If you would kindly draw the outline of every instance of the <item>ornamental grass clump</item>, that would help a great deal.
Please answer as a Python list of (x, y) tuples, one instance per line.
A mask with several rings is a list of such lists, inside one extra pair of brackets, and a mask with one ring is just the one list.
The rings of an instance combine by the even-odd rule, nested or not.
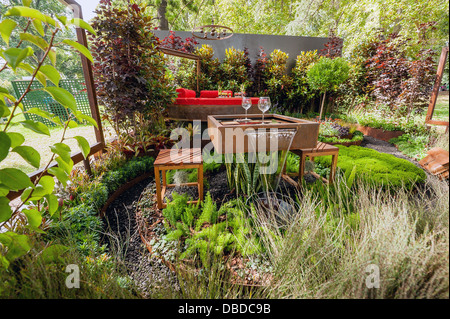
[[(313, 190), (303, 189), (298, 205), (297, 214), (292, 214), (288, 223), (289, 227), (282, 232), (261, 213), (255, 220), (256, 228), (274, 269), (274, 278), (263, 294), (268, 298), (449, 298), (449, 261), (448, 257), (449, 241), (449, 189), (447, 184), (436, 179), (429, 181), (423, 189), (412, 194), (407, 188), (401, 187), (394, 193), (386, 191), (372, 184), (356, 179), (358, 187), (349, 189), (343, 177), (338, 176), (335, 185), (336, 190), (332, 199), (333, 205), (329, 205), (330, 198)], [(373, 288), (373, 269), (379, 270), (377, 280), (378, 288)]]

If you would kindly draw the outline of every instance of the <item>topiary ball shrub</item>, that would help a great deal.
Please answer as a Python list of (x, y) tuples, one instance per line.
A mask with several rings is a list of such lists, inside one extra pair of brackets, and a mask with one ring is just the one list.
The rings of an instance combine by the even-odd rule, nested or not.
[[(336, 145), (339, 149), (339, 154), (337, 166), (348, 175), (352, 171), (354, 166), (356, 166), (356, 176), (370, 183), (383, 187), (391, 187), (391, 188), (404, 186), (409, 189), (418, 183), (424, 183), (426, 179), (426, 175), (424, 171), (410, 162), (406, 160), (398, 158), (390, 154), (381, 153), (375, 150), (357, 146), (344, 147), (340, 145)], [(316, 162), (326, 166), (331, 166), (331, 156), (316, 157)]]

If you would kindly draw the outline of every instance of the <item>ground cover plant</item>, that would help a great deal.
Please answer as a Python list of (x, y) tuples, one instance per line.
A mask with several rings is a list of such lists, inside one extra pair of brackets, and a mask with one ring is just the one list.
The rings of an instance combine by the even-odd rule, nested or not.
[[(401, 159), (389, 154), (385, 154), (374, 150), (356, 146), (345, 147), (345, 146), (339, 146), (338, 167), (345, 172), (346, 175), (350, 174), (355, 167), (356, 169), (356, 175), (365, 180), (378, 186), (387, 188), (405, 186), (408, 190), (417, 183), (423, 183), (426, 178), (425, 172), (407, 160)], [(331, 166), (331, 159), (327, 157), (320, 157), (315, 160), (319, 163)]]

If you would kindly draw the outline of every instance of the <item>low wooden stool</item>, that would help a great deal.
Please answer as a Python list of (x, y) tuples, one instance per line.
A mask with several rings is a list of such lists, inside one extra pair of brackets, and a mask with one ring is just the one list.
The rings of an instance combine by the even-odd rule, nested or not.
[[(167, 207), (167, 204), (163, 202), (164, 196), (168, 187), (185, 186), (198, 186), (199, 200), (203, 200), (203, 165), (202, 152), (200, 148), (196, 148), (192, 149), (164, 149), (160, 151), (154, 163), (154, 167), (156, 186), (156, 191), (158, 210)], [(198, 181), (191, 183), (184, 183), (179, 185), (173, 184), (167, 184), (166, 175), (167, 170), (188, 169), (192, 168), (197, 169), (198, 171)], [(162, 173), (162, 185), (161, 187), (160, 172)], [(194, 201), (190, 201), (189, 203), (198, 203), (198, 200)]]
[(443, 149), (439, 148), (433, 148), (427, 152), (427, 156), (420, 161), (419, 160), (419, 164), (431, 174), (437, 176), (441, 179), (449, 179), (449, 152)]
[[(298, 182), (300, 183), (304, 176), (306, 157), (309, 157), (311, 161), (314, 161), (314, 157), (332, 155), (332, 160), (331, 167), (329, 179), (327, 182), (330, 184), (332, 184), (335, 178), (337, 166), (338, 157), (339, 149), (338, 147), (321, 142), (318, 142), (317, 146), (314, 148), (295, 150), (289, 150), (300, 157), (299, 164), (299, 171), (298, 178), (299, 176)], [(290, 182), (289, 179), (292, 181), (292, 179), (288, 178), (288, 182)], [(284, 166), (284, 173), (286, 168)]]

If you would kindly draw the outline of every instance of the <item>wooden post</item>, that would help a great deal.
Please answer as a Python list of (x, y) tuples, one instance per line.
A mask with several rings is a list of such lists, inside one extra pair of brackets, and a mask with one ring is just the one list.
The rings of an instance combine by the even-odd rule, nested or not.
[(89, 176), (92, 176), (92, 172), (90, 164), (89, 157), (85, 158), (87, 159), (83, 159), (83, 163), (86, 171)]
[(448, 46), (442, 49), (440, 58), (437, 71), (436, 77), (432, 93), (431, 98), (426, 117), (425, 122), (426, 124), (445, 125), (449, 125), (449, 121), (432, 121), (432, 117), (434, 112), (435, 107), (439, 92), (439, 89), (444, 71), (445, 65), (449, 50)]
[[(93, 119), (97, 122), (98, 128), (94, 127), (94, 130), (97, 142), (100, 142), (104, 147), (105, 142), (101, 120), (101, 117), (98, 105), (92, 69), (92, 65), (91, 61), (86, 58), (83, 54), (80, 54), (81, 58), (82, 66), (86, 84), (88, 98)], [(73, 0), (58, 0), (73, 9), (72, 10), (78, 14), (77, 18), (83, 19), (82, 10), (81, 6), (77, 2)], [(88, 48), (88, 44), (85, 30), (76, 26), (76, 30), (77, 38), (78, 42)]]
[(163, 207), (163, 200), (161, 194), (160, 174), (159, 168), (160, 167), (155, 166), (154, 169), (155, 178), (157, 203), (158, 209), (162, 209)]
[(203, 181), (203, 165), (200, 165), (198, 168), (198, 186), (199, 200), (203, 200)]

